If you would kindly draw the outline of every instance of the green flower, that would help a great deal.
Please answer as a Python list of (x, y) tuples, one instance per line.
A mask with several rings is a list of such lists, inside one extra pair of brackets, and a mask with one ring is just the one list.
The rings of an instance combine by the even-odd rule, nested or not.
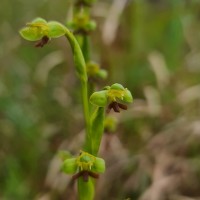
[(38, 41), (35, 46), (38, 47), (42, 47), (46, 44), (48, 43), (51, 38), (57, 38), (62, 36), (65, 35), (66, 31), (66, 30), (65, 26), (64, 26), (58, 22), (54, 21), (47, 22), (47, 21), (41, 18), (36, 18), (31, 22), (26, 24), (26, 27), (23, 28), (19, 31), (21, 36), (25, 39), (29, 41)]
[(90, 98), (90, 102), (95, 105), (101, 107), (108, 105), (107, 112), (110, 112), (111, 108), (112, 109), (116, 112), (120, 112), (120, 109), (127, 110), (127, 106), (123, 103), (130, 103), (134, 100), (133, 99), (131, 92), (128, 89), (123, 87), (121, 84), (116, 83), (111, 86), (106, 86), (104, 89), (104, 90), (96, 92), (93, 93)]
[(98, 173), (103, 173), (105, 170), (105, 162), (102, 158), (96, 157), (86, 152), (82, 151), (81, 151), (79, 156), (77, 158), (73, 158), (67, 159), (65, 160), (62, 166), (62, 171), (68, 174), (74, 174), (72, 179), (76, 179), (82, 176), (84, 181), (88, 181), (89, 177), (97, 178), (99, 177)]
[(89, 78), (93, 80), (93, 79), (96, 80), (98, 78), (105, 79), (107, 76), (107, 71), (103, 69), (101, 69), (97, 63), (90, 61), (92, 62), (88, 62), (86, 65), (87, 71), (87, 75), (88, 73)]
[(95, 30), (96, 26), (96, 25), (95, 21), (91, 20), (89, 15), (87, 14), (89, 13), (82, 12), (81, 13), (77, 13), (74, 17), (72, 21), (67, 24), (70, 29), (72, 29), (74, 34), (87, 34), (94, 30)]

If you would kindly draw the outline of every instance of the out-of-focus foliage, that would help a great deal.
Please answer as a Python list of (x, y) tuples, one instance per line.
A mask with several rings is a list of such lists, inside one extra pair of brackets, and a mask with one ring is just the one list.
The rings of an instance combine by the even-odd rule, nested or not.
[[(97, 199), (119, 199), (162, 200), (166, 199), (175, 200), (185, 200), (188, 196), (198, 200), (200, 196), (200, 105), (200, 20), (199, 16), (200, 8), (200, 0), (122, 0), (98, 0), (93, 9), (93, 16), (96, 20), (98, 25), (96, 32), (92, 36), (93, 57), (105, 68), (109, 71), (108, 80), (99, 86), (110, 85), (116, 82), (121, 82), (125, 87), (130, 88), (135, 100), (127, 113), (117, 115), (119, 126), (116, 133), (106, 133), (101, 149), (101, 157), (105, 158), (107, 165), (107, 172), (100, 177), (97, 186)], [(76, 78), (74, 72), (71, 52), (68, 44), (64, 38), (52, 41), (43, 48), (39, 49), (32, 44), (20, 38), (18, 31), (26, 23), (38, 16), (49, 20), (57, 20), (63, 23), (67, 22), (72, 1), (66, 0), (53, 1), (43, 0), (17, 0), (13, 1), (1, 0), (0, 13), (0, 135), (0, 200), (24, 200), (29, 199), (44, 200), (54, 200), (75, 199), (74, 195), (73, 184), (68, 176), (59, 171), (61, 160), (57, 154), (59, 150), (68, 150), (73, 154), (78, 154), (82, 140), (82, 131), (84, 126), (79, 93), (79, 83)]]

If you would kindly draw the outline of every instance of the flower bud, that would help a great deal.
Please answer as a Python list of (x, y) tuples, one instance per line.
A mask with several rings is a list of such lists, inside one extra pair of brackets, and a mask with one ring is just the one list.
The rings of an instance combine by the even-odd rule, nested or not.
[(96, 29), (96, 25), (95, 21), (90, 21), (85, 25), (84, 29), (87, 31), (92, 31)]
[(77, 170), (77, 165), (76, 158), (72, 158), (70, 159), (66, 159), (63, 164), (61, 168), (62, 171), (68, 174), (72, 174), (76, 172)]
[(106, 79), (108, 74), (106, 70), (102, 69), (97, 72), (97, 76), (102, 79)]
[(90, 100), (90, 102), (94, 105), (96, 105), (100, 107), (103, 107), (107, 105), (107, 92), (106, 90), (102, 90), (104, 91), (95, 92), (91, 95)]
[(107, 132), (114, 132), (116, 130), (117, 124), (118, 122), (116, 118), (109, 116), (107, 116), (104, 121), (104, 125), (106, 133)]

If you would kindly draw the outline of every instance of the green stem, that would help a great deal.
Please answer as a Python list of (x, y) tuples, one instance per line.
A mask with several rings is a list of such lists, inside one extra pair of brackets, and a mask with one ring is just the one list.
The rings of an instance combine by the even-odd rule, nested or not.
[(86, 143), (84, 146), (84, 150), (90, 153), (91, 153), (91, 146), (90, 127), (90, 117), (89, 110), (88, 91), (88, 81), (86, 69), (86, 65), (84, 57), (79, 44), (76, 39), (74, 35), (66, 28), (66, 33), (65, 35), (66, 37), (69, 41), (73, 52), (73, 56), (76, 70), (78, 76), (81, 82), (81, 89), (83, 105), (84, 114), (86, 129)]
[(86, 63), (90, 61), (91, 56), (90, 55), (90, 44), (89, 37), (86, 35), (81, 36), (83, 37), (82, 45), (82, 49), (83, 53)]

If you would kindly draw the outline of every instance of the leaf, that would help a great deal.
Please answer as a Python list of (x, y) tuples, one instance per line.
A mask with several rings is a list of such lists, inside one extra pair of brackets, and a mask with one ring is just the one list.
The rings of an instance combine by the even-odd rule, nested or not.
[(95, 111), (91, 117), (91, 130), (92, 146), (92, 154), (96, 156), (98, 153), (99, 148), (101, 140), (104, 130), (104, 118), (105, 108), (103, 107), (98, 107)]
[(66, 31), (66, 27), (60, 23), (55, 21), (50, 21), (49, 23), (48, 21), (49, 32), (48, 36), (51, 38), (57, 38), (62, 36), (65, 35)]

